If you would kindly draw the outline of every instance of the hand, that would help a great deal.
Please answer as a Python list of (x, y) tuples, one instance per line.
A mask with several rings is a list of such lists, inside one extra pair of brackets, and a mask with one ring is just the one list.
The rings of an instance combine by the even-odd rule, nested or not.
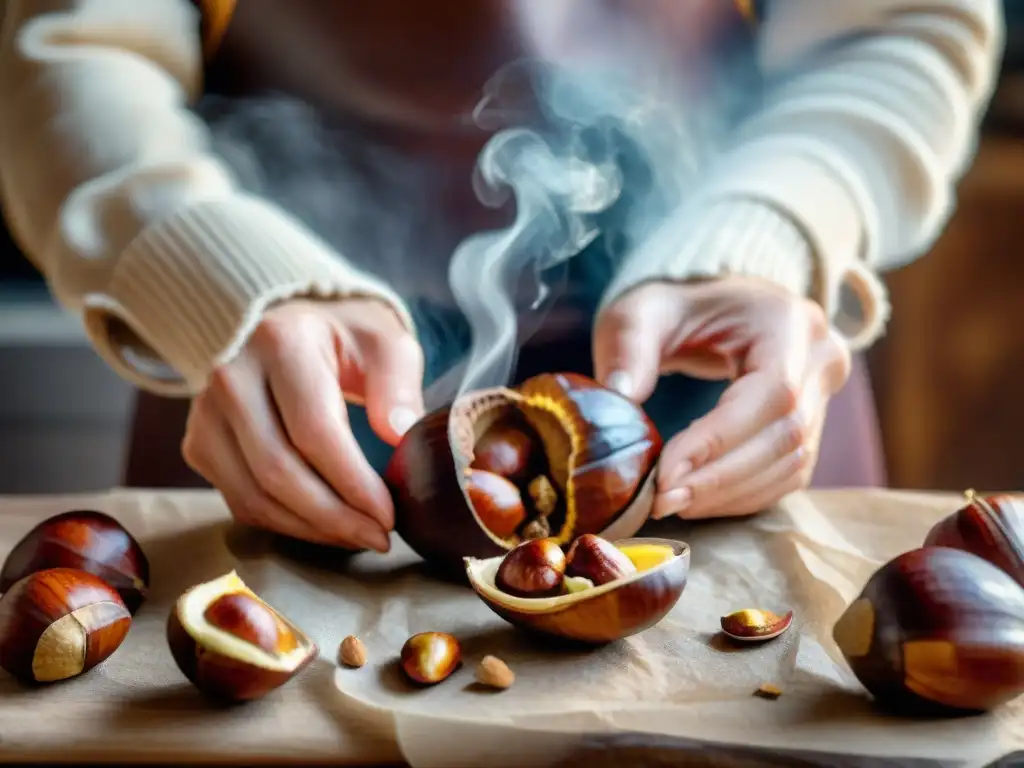
[(830, 327), (820, 306), (767, 281), (743, 277), (730, 277), (686, 284), (650, 283), (633, 290), (609, 307), (598, 320), (594, 342), (596, 376), (641, 403), (652, 394), (660, 373), (677, 372), (703, 378), (733, 380), (714, 409), (667, 442), (660, 461), (653, 517), (658, 518), (673, 514), (693, 518), (747, 515), (769, 507), (788, 493), (807, 487), (815, 464), (828, 401), (848, 379), (851, 361), (847, 346)]
[(388, 551), (394, 513), (387, 487), (366, 460), (349, 426), (345, 398), (365, 402), (370, 425), (381, 439), (393, 445), (422, 413), (423, 356), (419, 346), (386, 303), (370, 299), (349, 299), (336, 302), (292, 301), (269, 310), (239, 355), (213, 373), (206, 388), (192, 403), (182, 450), (187, 463), (220, 491), (236, 520), (316, 543)]

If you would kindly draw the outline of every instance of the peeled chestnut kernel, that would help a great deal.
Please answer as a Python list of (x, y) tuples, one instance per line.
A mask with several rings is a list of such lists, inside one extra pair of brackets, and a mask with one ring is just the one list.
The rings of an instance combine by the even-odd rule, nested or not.
[(967, 504), (955, 513), (936, 524), (927, 535), (924, 546), (940, 546), (964, 550), (985, 559), (1006, 572), (1024, 588), (1024, 496), (1005, 494), (989, 496), (979, 496), (969, 490), (966, 494)]
[(560, 546), (551, 538), (532, 540), (519, 545), (504, 557), (497, 571), (495, 585), (506, 594), (521, 597), (544, 597), (558, 594), (561, 590), (566, 568), (566, 556)]
[(149, 581), (149, 563), (139, 544), (117, 520), (101, 512), (86, 510), (75, 510), (56, 515), (35, 526), (14, 546), (0, 571), (0, 593), (5, 592), (16, 582), (34, 572), (54, 568), (69, 568), (82, 570), (97, 576), (115, 588), (132, 614), (137, 611), (146, 597)]
[[(611, 540), (632, 536), (647, 521), (653, 502), (653, 477), (663, 442), (653, 423), (635, 402), (578, 374), (557, 373), (533, 376), (516, 387), (479, 390), (460, 397), (449, 406), (430, 413), (405, 433), (383, 474), (395, 503), (395, 531), (419, 556), (442, 569), (460, 569), (463, 557), (489, 558), (509, 551), (526, 539), (553, 537), (560, 546), (567, 546), (578, 536), (590, 532)], [(492, 526), (471, 490), (474, 469), (511, 476), (519, 489), (527, 518), (510, 534), (508, 525)], [(517, 457), (515, 471), (495, 458), (499, 444)], [(530, 440), (528, 452), (522, 444), (523, 435)]]
[(470, 471), (466, 489), (470, 500), (483, 524), (497, 536), (508, 537), (513, 535), (526, 518), (526, 511), (519, 490), (513, 483), (502, 476), (481, 470), (474, 469)]
[(451, 675), (461, 663), (461, 648), (457, 639), (449, 634), (438, 632), (424, 632), (413, 635), (405, 642), (400, 653), (400, 665), (407, 676), (416, 683), (427, 685), (439, 683)]
[(318, 655), (318, 647), (307, 636), (249, 589), (234, 571), (221, 577), (193, 587), (178, 598), (168, 619), (167, 636), (172, 655), (183, 674), (203, 693), (215, 699), (238, 702), (259, 698), (289, 681)]
[(881, 705), (903, 712), (919, 714), (965, 714), (990, 710), (1024, 693), (1024, 590), (1003, 571), (973, 554), (951, 548), (925, 547), (901, 555), (879, 569), (833, 627), (833, 637), (855, 675)]
[(95, 575), (79, 570), (59, 568), (34, 572), (11, 586), (0, 599), (0, 667), (24, 683), (53, 683), (83, 674), (110, 657), (120, 646), (131, 628), (131, 615), (117, 591)]
[(584, 534), (576, 539), (571, 546), (566, 557), (566, 574), (571, 577), (588, 579), (595, 586), (606, 584), (636, 573), (637, 569), (629, 558), (611, 543), (593, 534)]
[[(588, 578), (567, 576), (563, 580), (565, 592), (546, 597), (512, 595), (500, 583), (499, 572), (517, 550), (507, 556), (484, 559), (466, 558), (463, 563), (469, 583), (480, 598), (494, 613), (516, 627), (533, 632), (590, 644), (604, 644), (637, 634), (659, 623), (674, 607), (684, 591), (689, 571), (690, 550), (687, 544), (671, 540), (647, 538), (613, 542), (621, 551), (633, 547), (666, 547), (672, 556), (643, 571), (637, 571), (620, 579), (596, 586)], [(535, 546), (539, 541), (520, 546)]]
[(618, 546), (619, 551), (628, 557), (638, 571), (644, 571), (658, 566), (675, 556), (673, 548), (669, 546), (658, 544), (635, 544)]
[(527, 478), (534, 453), (538, 450), (535, 437), (516, 425), (498, 422), (483, 433), (473, 448), (474, 456), (470, 468), (482, 470), (513, 480), (522, 480)]

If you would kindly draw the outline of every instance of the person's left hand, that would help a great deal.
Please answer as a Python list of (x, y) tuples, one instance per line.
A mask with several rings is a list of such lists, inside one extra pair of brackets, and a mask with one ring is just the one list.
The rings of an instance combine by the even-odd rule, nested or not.
[(733, 276), (713, 280), (687, 283), (650, 282), (629, 292), (606, 309), (598, 319), (594, 339), (595, 374), (599, 380), (642, 404), (652, 393), (661, 373), (677, 372), (700, 378), (733, 380), (714, 409), (667, 442), (660, 461), (653, 518), (676, 514), (689, 519), (753, 514), (808, 485), (816, 460), (827, 404), (848, 379), (851, 362), (847, 345), (831, 328), (820, 305), (762, 279)]

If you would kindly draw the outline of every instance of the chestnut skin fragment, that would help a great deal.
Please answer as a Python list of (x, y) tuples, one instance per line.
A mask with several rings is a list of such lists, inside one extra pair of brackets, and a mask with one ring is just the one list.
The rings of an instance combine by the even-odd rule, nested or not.
[(406, 675), (414, 682), (421, 685), (433, 685), (446, 679), (457, 669), (461, 662), (461, 647), (457, 639), (450, 634), (439, 632), (421, 632), (410, 637), (403, 646), (400, 653), (400, 665)]
[(566, 566), (566, 555), (558, 544), (551, 538), (527, 541), (519, 545), (504, 557), (497, 571), (495, 583), (498, 588), (509, 595), (534, 598), (552, 596), (561, 592)]
[(108, 658), (119, 648), (129, 632), (132, 622), (131, 615), (117, 591), (93, 574), (81, 570), (58, 568), (34, 572), (12, 585), (0, 599), (0, 666), (22, 683), (51, 683), (75, 677), (89, 671)]
[(7, 557), (0, 573), (0, 593), (6, 592), (16, 582), (34, 572), (54, 568), (72, 568), (92, 573), (115, 588), (133, 616), (147, 597), (150, 575), (148, 561), (140, 545), (118, 521), (104, 513), (92, 510), (72, 510), (49, 518), (35, 526), (16, 544)]
[(315, 643), (248, 588), (234, 571), (216, 579), (192, 587), (179, 597), (169, 615), (166, 630), (169, 649), (183, 675), (204, 694), (213, 700), (236, 703), (260, 698), (288, 682), (316, 658), (319, 650)]
[(925, 546), (937, 546), (961, 549), (983, 558), (1006, 572), (1024, 588), (1024, 495), (1002, 494), (982, 497), (969, 490), (966, 505), (934, 526), (929, 532), (924, 542)]
[(989, 711), (1024, 693), (1024, 590), (996, 566), (970, 553), (951, 548), (925, 547), (902, 554), (881, 567), (868, 581), (859, 597), (848, 607), (833, 628), (833, 637), (855, 675), (881, 706), (901, 713), (925, 715), (960, 715)]
[(596, 586), (616, 581), (637, 572), (637, 568), (629, 557), (611, 543), (593, 534), (585, 534), (576, 538), (570, 547), (566, 557), (566, 576), (586, 579)]
[[(470, 393), (453, 404), (428, 414), (407, 431), (395, 450), (383, 475), (394, 502), (396, 532), (421, 558), (444, 571), (463, 576), (462, 557), (489, 558), (499, 556), (519, 543), (515, 538), (504, 539), (488, 531), (468, 503), (463, 488), (468, 479), (460, 469), (474, 459), (473, 451), (465, 452), (465, 465), (456, 460), (449, 437), (449, 416), (461, 424), (475, 419), (480, 403), (512, 413), (525, 420), (536, 437), (539, 461), (554, 481), (559, 498), (566, 499), (565, 523), (550, 533), (566, 546), (579, 534), (596, 533), (613, 539), (632, 535), (646, 522), (653, 499), (639, 494), (653, 473), (663, 442), (653, 423), (636, 403), (584, 376), (566, 373), (536, 375), (515, 388)], [(479, 442), (486, 433), (482, 426), (474, 441)], [(566, 493), (566, 483), (572, 485), (572, 493)]]

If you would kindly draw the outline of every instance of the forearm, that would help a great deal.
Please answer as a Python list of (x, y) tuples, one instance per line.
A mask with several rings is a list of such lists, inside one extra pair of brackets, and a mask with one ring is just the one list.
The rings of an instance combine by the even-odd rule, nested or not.
[[(187, 108), (200, 87), (202, 63), (196, 11), (188, 0), (12, 0), (6, 9), (0, 52), (0, 193), (12, 233), (26, 254), (44, 274), (58, 301), (81, 314), (96, 349), (118, 372), (140, 386), (166, 394), (188, 394), (201, 388), (211, 370), (235, 354), (270, 303), (294, 296), (375, 296), (390, 303), (410, 328), (412, 324), (401, 301), (383, 284), (351, 266), (284, 212), (241, 192), (229, 170), (208, 150), (208, 130)], [(154, 367), (136, 365), (126, 353), (129, 347), (153, 359)]]
[[(849, 14), (832, 14), (811, 0), (776, 3), (763, 31), (762, 64), (769, 84), (762, 107), (741, 125), (707, 171), (704, 187), (655, 236), (628, 259), (606, 300), (645, 280), (737, 272), (770, 278), (816, 298), (836, 318), (842, 286), (850, 287), (860, 298), (863, 319), (849, 339), (856, 348), (868, 345), (881, 333), (887, 313), (886, 297), (877, 273), (916, 258), (929, 248), (952, 213), (955, 184), (973, 157), (979, 118), (990, 94), (1003, 45), (1001, 5), (995, 0), (934, 0), (928, 3), (884, 2), (845, 5)], [(805, 245), (789, 252), (782, 243), (795, 232)], [(711, 218), (721, 222), (716, 231), (707, 225)], [(762, 208), (761, 224), (751, 210)]]

